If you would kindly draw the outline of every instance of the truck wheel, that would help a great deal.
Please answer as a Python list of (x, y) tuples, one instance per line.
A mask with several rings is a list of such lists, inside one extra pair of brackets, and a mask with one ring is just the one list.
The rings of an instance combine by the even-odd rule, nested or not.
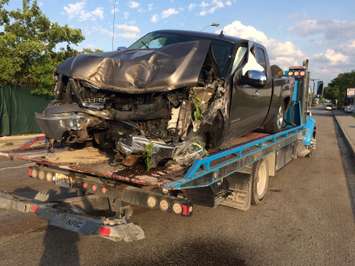
[(277, 132), (284, 128), (285, 124), (284, 117), (284, 107), (281, 103), (273, 115), (272, 119), (265, 125), (265, 129), (270, 132), (273, 133), (273, 132)]
[(269, 171), (267, 161), (263, 159), (261, 159), (261, 160), (254, 164), (252, 174), (252, 189), (251, 202), (254, 206), (255, 205), (259, 204), (264, 198), (268, 190), (269, 186)]

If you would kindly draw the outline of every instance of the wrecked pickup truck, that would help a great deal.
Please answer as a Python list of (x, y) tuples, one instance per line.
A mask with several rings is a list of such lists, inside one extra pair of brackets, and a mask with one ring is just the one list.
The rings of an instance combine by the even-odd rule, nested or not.
[(36, 115), (38, 123), (48, 139), (51, 147), (62, 145), (78, 147), (85, 145), (93, 145), (113, 156), (112, 163), (126, 168), (143, 161), (148, 169), (156, 167), (160, 164), (173, 163), (185, 166), (191, 165), (194, 160), (203, 157), (209, 149), (222, 148), (229, 138), (241, 136), (260, 128), (272, 132), (281, 130), (284, 126), (284, 113), (290, 100), (290, 79), (282, 77), (282, 70), (276, 66), (270, 66), (266, 50), (262, 45), (254, 42), (223, 35), (193, 32), (165, 30), (149, 33), (134, 43), (127, 49), (112, 52), (82, 55), (70, 58), (60, 65), (55, 72), (56, 84), (55, 89), (56, 99), (41, 113)]

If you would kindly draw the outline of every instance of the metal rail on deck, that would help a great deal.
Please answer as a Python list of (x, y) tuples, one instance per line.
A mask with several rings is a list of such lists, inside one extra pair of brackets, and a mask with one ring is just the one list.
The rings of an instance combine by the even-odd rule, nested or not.
[(186, 173), (183, 178), (177, 181), (165, 184), (164, 188), (171, 190), (189, 189), (209, 186), (236, 172), (244, 167), (252, 164), (252, 163), (266, 155), (276, 147), (281, 148), (295, 141), (298, 133), (304, 130), (304, 126), (303, 125), (287, 129), (281, 132), (265, 137), (247, 143), (227, 150), (216, 153), (199, 160), (196, 160)]

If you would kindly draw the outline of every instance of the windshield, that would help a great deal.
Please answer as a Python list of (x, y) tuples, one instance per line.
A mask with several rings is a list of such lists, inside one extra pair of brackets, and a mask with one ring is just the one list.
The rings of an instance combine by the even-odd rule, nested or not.
[(146, 35), (131, 45), (128, 49), (158, 49), (168, 45), (177, 43), (181, 42), (185, 42), (199, 40), (203, 39), (211, 41), (212, 52), (219, 69), (221, 75), (225, 76), (227, 70), (231, 60), (233, 52), (233, 44), (225, 41), (205, 38), (198, 36), (169, 33), (154, 32)]

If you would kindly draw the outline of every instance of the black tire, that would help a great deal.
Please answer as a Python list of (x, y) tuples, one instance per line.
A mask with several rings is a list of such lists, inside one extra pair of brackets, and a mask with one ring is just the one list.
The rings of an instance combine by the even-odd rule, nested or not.
[(268, 164), (266, 160), (262, 159), (261, 160), (255, 163), (253, 167), (252, 174), (252, 184), (251, 203), (254, 205), (258, 205), (264, 198), (269, 188), (269, 184), (270, 180)]
[(283, 104), (281, 102), (280, 104), (276, 109), (272, 116), (272, 117), (268, 123), (264, 125), (265, 130), (271, 133), (277, 132), (281, 130), (285, 127), (285, 122), (284, 118), (285, 112), (285, 108)]

